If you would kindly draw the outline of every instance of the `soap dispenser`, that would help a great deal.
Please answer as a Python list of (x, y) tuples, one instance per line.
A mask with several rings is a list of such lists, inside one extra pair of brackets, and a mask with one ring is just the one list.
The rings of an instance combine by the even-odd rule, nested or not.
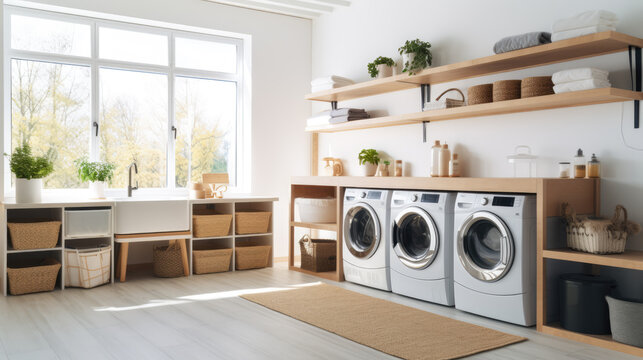
[(435, 140), (434, 144), (431, 149), (431, 159), (430, 176), (433, 177), (438, 177), (439, 175), (439, 164), (440, 154), (441, 148), (442, 148), (439, 140)]

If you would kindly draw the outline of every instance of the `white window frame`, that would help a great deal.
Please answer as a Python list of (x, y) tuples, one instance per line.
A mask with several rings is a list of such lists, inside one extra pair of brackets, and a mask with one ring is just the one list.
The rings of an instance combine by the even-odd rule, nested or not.
[[(98, 123), (101, 129), (99, 110), (99, 68), (108, 68), (159, 73), (168, 77), (168, 115), (167, 134), (168, 138), (166, 162), (166, 187), (142, 189), (137, 193), (144, 194), (172, 193), (178, 195), (187, 194), (187, 189), (175, 187), (175, 143), (172, 127), (176, 126), (174, 108), (174, 93), (176, 76), (235, 82), (237, 94), (237, 115), (234, 153), (234, 163), (228, 165), (231, 179), (237, 180), (235, 186), (229, 186), (229, 192), (247, 192), (251, 191), (250, 172), (251, 155), (250, 106), (250, 35), (223, 32), (206, 29), (90, 12), (49, 6), (43, 6), (39, 9), (23, 7), (23, 1), (12, 1), (20, 6), (4, 5), (3, 23), (4, 63), (4, 132), (2, 148), (7, 154), (11, 149), (11, 59), (17, 59), (41, 61), (85, 66), (89, 66), (91, 77), (90, 118), (87, 131), (91, 132), (89, 148), (90, 156), (94, 161), (99, 154), (99, 137), (94, 135), (93, 122)], [(11, 49), (11, 19), (11, 15), (21, 15), (90, 25), (91, 51), (90, 57), (54, 54), (34, 51)], [(107, 27), (125, 30), (164, 35), (168, 37), (168, 65), (155, 65), (126, 61), (99, 59), (99, 39), (98, 32), (100, 27)], [(236, 74), (175, 67), (175, 41), (176, 37), (233, 44), (237, 47)], [(15, 189), (10, 187), (12, 175), (6, 158), (3, 162), (3, 188), (5, 197), (15, 197)], [(44, 195), (68, 195), (72, 192), (76, 193), (85, 189), (44, 189)], [(107, 196), (121, 196), (125, 189), (108, 189)], [(114, 174), (119, 177), (127, 174)]]

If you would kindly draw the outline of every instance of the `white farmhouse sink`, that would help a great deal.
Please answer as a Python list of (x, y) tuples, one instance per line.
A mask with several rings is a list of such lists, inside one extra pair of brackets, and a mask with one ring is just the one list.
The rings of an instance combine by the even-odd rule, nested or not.
[(114, 226), (116, 234), (125, 234), (148, 233), (178, 231), (185, 231), (189, 230), (189, 203), (186, 198), (168, 197), (133, 197), (129, 198), (120, 198), (114, 199), (115, 203)]

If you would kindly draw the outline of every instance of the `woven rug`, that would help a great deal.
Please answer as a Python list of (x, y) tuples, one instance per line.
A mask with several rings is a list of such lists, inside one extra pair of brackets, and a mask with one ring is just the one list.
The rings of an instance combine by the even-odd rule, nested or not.
[(408, 359), (453, 359), (501, 347), (527, 339), (441, 316), (399, 304), (365, 295), (327, 284), (321, 284), (301, 288), (265, 293), (243, 295), (242, 298), (367, 346), (397, 357)]

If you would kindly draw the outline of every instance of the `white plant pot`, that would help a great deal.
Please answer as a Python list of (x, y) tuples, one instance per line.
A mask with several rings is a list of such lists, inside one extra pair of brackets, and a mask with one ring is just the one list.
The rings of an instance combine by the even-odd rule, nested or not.
[(407, 62), (409, 67), (411, 66), (413, 61), (415, 57), (415, 53), (404, 53), (402, 56), (403, 62), (402, 67), (403, 69), (407, 68)]
[(101, 181), (97, 181), (95, 182), (90, 182), (89, 185), (90, 198), (98, 199), (102, 199), (105, 198), (105, 190), (106, 186), (105, 182)]
[(377, 168), (377, 165), (372, 164), (368, 163), (366, 163), (361, 166), (362, 167), (364, 176), (374, 176), (376, 172)]
[(377, 78), (383, 78), (392, 76), (393, 71), (392, 67), (385, 64), (380, 64), (376, 66), (378, 73)]
[(29, 179), (16, 178), (16, 203), (37, 203), (41, 202), (42, 183), (42, 179)]

